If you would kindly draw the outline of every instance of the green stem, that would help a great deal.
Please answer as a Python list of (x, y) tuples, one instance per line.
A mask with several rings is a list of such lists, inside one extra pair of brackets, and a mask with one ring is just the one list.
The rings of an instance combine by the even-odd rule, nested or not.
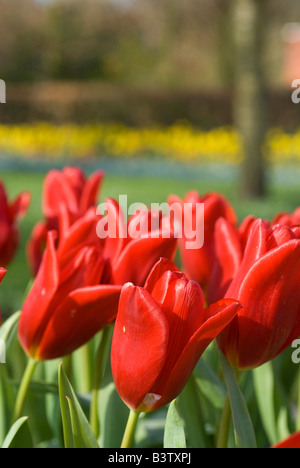
[(299, 366), (298, 377), (298, 410), (296, 424), (296, 430), (297, 432), (300, 431), (300, 368)]
[(30, 383), (35, 369), (38, 362), (36, 360), (29, 358), (27, 365), (24, 372), (18, 392), (15, 405), (13, 416), (13, 422), (14, 422), (21, 417), (24, 405), (27, 395)]
[(219, 428), (217, 444), (217, 448), (227, 448), (228, 444), (231, 420), (231, 407), (229, 397), (227, 393), (226, 397)]
[(99, 437), (100, 433), (99, 408), (98, 410), (99, 393), (101, 386), (102, 379), (104, 374), (110, 342), (112, 327), (108, 326), (102, 330), (102, 335), (101, 340), (97, 351), (95, 365), (94, 378), (92, 388), (92, 395), (90, 413), (90, 424), (97, 438)]
[(133, 443), (136, 428), (140, 413), (133, 410), (130, 410), (129, 416), (125, 430), (121, 446), (121, 448), (131, 448)]

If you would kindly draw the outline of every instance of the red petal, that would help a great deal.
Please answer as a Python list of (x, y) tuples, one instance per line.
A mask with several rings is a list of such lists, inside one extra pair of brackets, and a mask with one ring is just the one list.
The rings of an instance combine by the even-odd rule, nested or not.
[(74, 256), (74, 252), (76, 252), (83, 247), (91, 245), (94, 246), (100, 246), (100, 242), (97, 236), (96, 232), (96, 228), (98, 220), (95, 209), (91, 208), (86, 214), (85, 216), (79, 219), (73, 224), (71, 226), (68, 231), (61, 233), (58, 251), (58, 253), (60, 260), (68, 261)]
[(27, 245), (27, 255), (29, 263), (31, 267), (32, 272), (35, 277), (37, 274), (41, 263), (47, 240), (47, 227), (45, 222), (39, 222), (33, 229), (32, 233)]
[(69, 354), (87, 342), (100, 330), (115, 319), (117, 312), (121, 288), (114, 286), (101, 285), (101, 286), (88, 287), (79, 289), (70, 293), (69, 297), (64, 302), (61, 306), (57, 308), (49, 320), (39, 347), (38, 359), (44, 360), (58, 358)]
[(152, 293), (157, 284), (165, 273), (168, 271), (172, 272), (173, 271), (179, 271), (176, 265), (170, 260), (165, 258), (161, 258), (154, 266), (150, 272), (145, 283), (145, 288), (152, 296)]
[(113, 337), (111, 357), (113, 377), (119, 394), (125, 403), (134, 410), (140, 407), (155, 381), (158, 377), (165, 363), (168, 340), (168, 324), (161, 309), (148, 292), (143, 289), (135, 287), (131, 284), (127, 284), (123, 288), (120, 300), (119, 309)]
[(103, 251), (103, 257), (112, 261), (119, 258), (124, 245), (124, 240), (126, 236), (126, 227), (122, 211), (117, 201), (113, 199), (107, 198), (105, 202), (105, 206), (106, 214), (97, 212), (101, 217), (97, 225), (97, 234), (100, 240), (101, 239), (104, 246)]
[(209, 317), (198, 330), (193, 334), (175, 363), (163, 390), (163, 399), (158, 402), (153, 409), (155, 409), (166, 404), (176, 398), (182, 390), (187, 382), (193, 370), (199, 359), (208, 346), (233, 319), (241, 308), (240, 304), (236, 302), (228, 300), (223, 300), (211, 306), (207, 314)]
[(300, 432), (298, 432), (291, 435), (291, 436), (280, 442), (272, 447), (270, 448), (285, 449), (295, 449), (300, 448)]
[(40, 268), (32, 289), (27, 298), (22, 309), (19, 326), (19, 335), (20, 341), (25, 350), (34, 358), (38, 349), (39, 343), (52, 312), (49, 306), (57, 290), (59, 282), (59, 271), (54, 243), (55, 237), (55, 233), (51, 232), (48, 235), (48, 240), (47, 245)]
[(172, 239), (155, 238), (153, 239), (150, 237), (133, 240), (124, 249), (117, 263), (113, 267), (113, 276), (115, 284), (124, 284), (127, 282), (131, 282), (136, 285), (143, 285), (146, 280), (148, 275), (155, 264), (160, 258), (164, 257), (173, 260), (175, 255), (177, 244), (177, 239), (171, 238)]
[(242, 251), (239, 236), (233, 225), (223, 218), (220, 218), (217, 222), (215, 228), (215, 240), (216, 260), (209, 283), (208, 296), (208, 303), (211, 304), (224, 297), (225, 294), (231, 282), (235, 276), (241, 263), (242, 257)]
[(81, 195), (79, 211), (81, 215), (84, 215), (87, 210), (92, 206), (97, 204), (97, 199), (100, 189), (100, 185), (102, 182), (105, 175), (104, 171), (97, 171), (91, 176), (85, 184)]
[(269, 230), (269, 234), (267, 240), (267, 249), (268, 251), (281, 245), (291, 240), (296, 238), (296, 236), (292, 230), (289, 227), (285, 226), (278, 225), (271, 227)]
[(10, 208), (12, 219), (23, 217), (26, 213), (28, 209), (31, 200), (31, 196), (29, 192), (24, 192), (17, 197), (13, 203)]
[(225, 218), (231, 223), (236, 226), (237, 222), (237, 216), (234, 210), (226, 198), (220, 194), (212, 192), (206, 195), (202, 201), (205, 205), (205, 229), (213, 230), (215, 224), (217, 220), (221, 217)]
[(57, 217), (58, 215), (60, 204), (66, 204), (69, 211), (73, 213), (77, 213), (78, 209), (78, 203), (75, 192), (70, 185), (67, 176), (63, 172), (56, 170), (51, 170), (47, 175), (45, 179), (44, 187), (43, 192), (43, 212), (47, 218)]
[(249, 236), (242, 261), (239, 269), (228, 289), (226, 296), (232, 298), (238, 298), (240, 286), (249, 270), (267, 251), (267, 245), (268, 227), (262, 219), (259, 219), (254, 222), (250, 232)]
[[(238, 300), (245, 306), (238, 316), (238, 337), (239, 341), (238, 362), (238, 368), (249, 368), (258, 366), (274, 358), (297, 338), (300, 334), (300, 292), (299, 288), (300, 278), (300, 240), (292, 240), (268, 253), (251, 268), (241, 285)], [(226, 333), (221, 342), (226, 338)]]

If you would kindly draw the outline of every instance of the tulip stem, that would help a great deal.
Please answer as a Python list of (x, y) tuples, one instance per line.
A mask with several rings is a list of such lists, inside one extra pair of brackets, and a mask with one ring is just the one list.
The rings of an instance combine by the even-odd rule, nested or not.
[(28, 392), (29, 387), (34, 371), (38, 362), (36, 360), (29, 358), (28, 362), (23, 375), (19, 388), (16, 400), (13, 416), (13, 423), (22, 416), (22, 412)]
[(299, 368), (298, 375), (298, 406), (297, 415), (296, 426), (296, 430), (297, 432), (300, 431), (300, 370)]
[(231, 407), (230, 402), (229, 395), (227, 394), (224, 405), (219, 428), (217, 444), (217, 448), (227, 448), (229, 436), (231, 420)]
[(123, 438), (121, 446), (121, 448), (131, 448), (133, 443), (136, 428), (140, 413), (133, 410), (130, 410), (129, 416), (128, 419)]
[(110, 342), (112, 327), (107, 325), (103, 330), (101, 340), (97, 351), (95, 364), (94, 377), (92, 389), (92, 395), (90, 413), (90, 424), (94, 432), (96, 437), (98, 438), (100, 434), (100, 430), (99, 411), (98, 406), (99, 394), (101, 386), (101, 382), (104, 374)]

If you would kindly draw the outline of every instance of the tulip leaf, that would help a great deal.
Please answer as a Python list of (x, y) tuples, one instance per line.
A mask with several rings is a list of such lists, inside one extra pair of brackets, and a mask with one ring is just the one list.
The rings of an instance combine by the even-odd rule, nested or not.
[(22, 417), (15, 422), (12, 426), (7, 435), (2, 445), (2, 448), (33, 448), (32, 440), (30, 432), (28, 425), (28, 417)]
[(226, 387), (208, 363), (203, 359), (199, 359), (199, 360), (194, 370), (194, 374), (197, 385), (200, 391), (211, 404), (214, 408), (219, 409), (223, 408), (226, 395)]
[(73, 403), (70, 398), (67, 397), (67, 401), (69, 408), (70, 416), (72, 431), (73, 436), (74, 448), (85, 448), (85, 444), (83, 439), (81, 435), (81, 428), (79, 418), (75, 407)]
[(253, 370), (253, 377), (255, 394), (263, 426), (271, 444), (274, 445), (278, 442), (279, 438), (277, 432), (277, 426), (275, 410), (275, 400), (274, 389), (275, 391), (274, 378), (272, 364), (269, 362)]
[(128, 407), (123, 402), (117, 392), (113, 381), (112, 383), (110, 379), (104, 383), (100, 391), (100, 395), (99, 400), (101, 401), (100, 410), (100, 425), (101, 429), (100, 434), (100, 444), (106, 448), (111, 448), (120, 447), (128, 418)]
[(167, 414), (164, 435), (164, 448), (186, 448), (186, 440), (183, 422), (180, 417), (177, 409), (176, 400), (173, 400), (170, 404)]
[(253, 426), (244, 396), (243, 396), (236, 378), (235, 372), (228, 362), (224, 355), (220, 350), (220, 360), (228, 393), (231, 409), (233, 423), (235, 436), (235, 441), (238, 448), (255, 448), (257, 447), (255, 435)]
[(0, 339), (7, 343), (15, 328), (18, 322), (20, 316), (20, 312), (16, 312), (11, 316), (1, 325), (0, 332)]
[(181, 393), (178, 397), (177, 401), (180, 413), (185, 424), (186, 433), (189, 447), (192, 448), (204, 448), (208, 447), (208, 443), (203, 422), (203, 410), (199, 396), (199, 392), (194, 374), (193, 373)]
[(62, 420), (65, 446), (65, 448), (75, 448), (79, 446), (87, 448), (99, 448), (97, 440), (94, 434), (82, 408), (74, 391), (69, 380), (66, 375), (60, 363), (59, 370), (59, 394)]

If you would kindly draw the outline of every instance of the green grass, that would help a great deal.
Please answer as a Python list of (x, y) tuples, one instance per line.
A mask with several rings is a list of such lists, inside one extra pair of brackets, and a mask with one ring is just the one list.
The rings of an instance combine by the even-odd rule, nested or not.
[[(217, 191), (225, 195), (230, 201), (234, 207), (240, 220), (249, 214), (271, 220), (278, 211), (293, 211), (300, 203), (300, 186), (290, 185), (271, 186), (267, 197), (262, 200), (244, 200), (240, 197), (237, 183), (223, 182), (211, 180), (181, 180), (147, 177), (111, 176), (107, 175), (105, 180), (99, 202), (107, 196), (115, 198), (125, 194), (128, 196), (128, 203), (139, 202), (147, 204), (154, 202), (165, 202), (169, 194), (176, 194), (182, 197), (190, 190), (198, 190), (201, 194), (210, 191)], [(0, 288), (0, 302), (3, 315), (8, 315), (21, 307), (25, 290), (30, 279), (30, 273), (26, 258), (26, 244), (35, 223), (42, 218), (41, 207), (41, 197), (44, 174), (23, 172), (3, 172), (0, 177), (5, 183), (10, 199), (23, 190), (29, 190), (33, 196), (28, 214), (22, 221), (20, 227), (22, 241), (16, 257), (8, 268), (8, 273)]]

